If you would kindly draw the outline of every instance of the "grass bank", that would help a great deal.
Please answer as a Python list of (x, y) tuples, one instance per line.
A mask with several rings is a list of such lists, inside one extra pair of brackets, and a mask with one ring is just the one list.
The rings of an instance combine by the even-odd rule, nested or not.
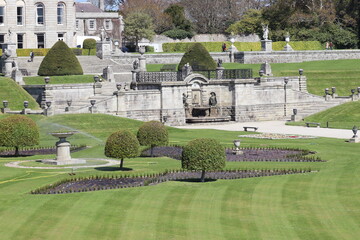
[[(92, 83), (94, 82), (93, 77), (93, 75), (67, 75), (65, 76), (52, 76), (51, 75), (49, 84), (68, 84), (87, 83)], [(28, 85), (41, 85), (45, 84), (44, 80), (44, 76), (35, 76), (31, 77), (24, 77), (25, 84)]]
[[(360, 167), (358, 160), (360, 149), (356, 144), (346, 143), (342, 140), (321, 138), (316, 139), (264, 140), (247, 138), (242, 141), (242, 146), (277, 146), (302, 148), (316, 151), (318, 156), (329, 161), (324, 163), (282, 163), (260, 162), (237, 162), (227, 163), (227, 168), (253, 169), (310, 167), (319, 171), (314, 173), (233, 180), (221, 180), (204, 183), (185, 182), (175, 181), (147, 187), (58, 195), (29, 195), (29, 191), (68, 177), (71, 170), (19, 169), (5, 167), (4, 163), (21, 159), (49, 158), (53, 156), (37, 156), (21, 158), (0, 158), (0, 239), (146, 239), (150, 240), (173, 239), (278, 239), (357, 239), (360, 233), (360, 192), (358, 192)], [(42, 117), (37, 119), (41, 132), (41, 143), (49, 146), (57, 140), (46, 133), (61, 128), (78, 130), (80, 132), (68, 139), (75, 144), (86, 142), (93, 148), (74, 153), (72, 157), (104, 157), (104, 142), (111, 131), (127, 128), (136, 131), (141, 122), (111, 116), (84, 114), (80, 115), (60, 115), (46, 118)], [(168, 169), (180, 168), (180, 162), (169, 158), (135, 158), (125, 160), (125, 166), (134, 170), (123, 173), (118, 168), (96, 169), (76, 169), (76, 176), (125, 174), (158, 172)], [(188, 130), (169, 128), (170, 143), (182, 145), (191, 139), (199, 137), (214, 137), (227, 146), (231, 146), (234, 139), (245, 132), (238, 131)]]

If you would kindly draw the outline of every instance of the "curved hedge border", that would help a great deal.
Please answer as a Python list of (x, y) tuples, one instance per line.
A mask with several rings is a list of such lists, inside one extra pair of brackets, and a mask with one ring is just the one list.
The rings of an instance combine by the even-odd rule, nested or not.
[[(294, 41), (289, 43), (294, 50), (324, 50), (324, 46), (318, 41)], [(181, 43), (166, 43), (162, 44), (163, 50), (165, 52), (186, 52), (193, 43), (185, 43), (179, 42)], [(261, 51), (261, 42), (235, 42), (234, 44), (238, 51)], [(200, 42), (209, 52), (222, 52), (222, 46), (223, 42)], [(286, 41), (281, 41), (277, 42), (273, 42), (273, 50), (278, 51), (283, 50), (284, 46), (286, 45)], [(231, 42), (225, 42), (228, 48), (231, 46)]]

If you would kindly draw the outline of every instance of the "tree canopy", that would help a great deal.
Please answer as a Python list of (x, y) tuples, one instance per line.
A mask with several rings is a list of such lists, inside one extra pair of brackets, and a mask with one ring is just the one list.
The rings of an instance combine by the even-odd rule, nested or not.
[(30, 118), (26, 116), (22, 115), (13, 115), (6, 118), (0, 120), (0, 146), (9, 147), (15, 147), (15, 155), (18, 156), (20, 147), (37, 145), (39, 142), (39, 131), (38, 127), (34, 121)]
[(105, 154), (107, 157), (111, 157), (121, 159), (120, 165), (120, 169), (123, 169), (123, 162), (124, 158), (126, 158), (137, 157), (139, 153), (139, 148), (140, 146), (138, 141), (135, 135), (131, 132), (127, 130), (123, 130), (114, 133), (108, 137), (108, 138), (105, 145)]
[(127, 39), (132, 40), (134, 41), (136, 46), (138, 46), (138, 42), (143, 38), (145, 38), (151, 40), (155, 34), (152, 19), (148, 14), (140, 12), (133, 12), (128, 14), (124, 20), (125, 26), (124, 35), (125, 35)]
[(213, 170), (219, 170), (225, 167), (226, 158), (225, 149), (217, 140), (208, 138), (202, 138), (200, 139), (196, 139), (191, 141), (183, 148), (182, 157), (182, 168), (190, 170), (202, 171), (201, 181), (204, 182), (205, 176), (205, 172)]
[(194, 43), (185, 53), (182, 58), (178, 66), (178, 70), (182, 70), (183, 66), (188, 63), (195, 70), (215, 70), (217, 66), (215, 61), (213, 59), (210, 54), (206, 49), (201, 43)]
[(161, 122), (155, 121), (148, 121), (150, 122), (146, 122), (142, 125), (140, 127), (137, 133), (137, 137), (139, 141), (140, 144), (144, 146), (151, 146), (151, 156), (153, 156), (153, 147), (157, 146), (166, 145), (168, 144), (168, 133), (167, 129)]

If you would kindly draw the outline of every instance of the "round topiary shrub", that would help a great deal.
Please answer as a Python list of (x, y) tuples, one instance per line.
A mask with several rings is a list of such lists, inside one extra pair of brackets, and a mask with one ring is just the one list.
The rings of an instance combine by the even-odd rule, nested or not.
[(88, 49), (88, 55), (90, 55), (90, 51), (91, 49), (95, 49), (96, 47), (96, 40), (91, 38), (87, 38), (89, 39), (85, 39), (83, 42), (83, 49)]
[(0, 120), (0, 146), (9, 147), (15, 147), (15, 156), (19, 156), (19, 147), (38, 145), (39, 141), (39, 130), (37, 125), (31, 118), (21, 115), (13, 115), (6, 118)]
[(52, 76), (73, 75), (82, 75), (83, 71), (81, 66), (78, 60), (72, 50), (68, 47), (64, 41), (58, 41), (49, 51), (42, 61), (38, 71), (38, 75), (43, 76)]
[(191, 141), (183, 148), (182, 157), (182, 168), (190, 170), (202, 171), (201, 177), (201, 181), (204, 182), (205, 178), (205, 172), (211, 170), (209, 171), (216, 170), (220, 170), (225, 167), (226, 157), (225, 149), (217, 140), (208, 138), (204, 138), (200, 139), (196, 139)]
[(139, 153), (139, 149), (140, 145), (138, 140), (135, 135), (131, 132), (127, 130), (123, 130), (114, 133), (108, 137), (108, 138), (105, 145), (105, 154), (107, 157), (111, 157), (121, 159), (120, 165), (120, 169), (123, 169), (123, 162), (124, 158), (138, 157)]
[(166, 128), (161, 122), (155, 121), (148, 121), (150, 122), (145, 122), (139, 129), (137, 133), (137, 137), (139, 141), (139, 143), (143, 146), (151, 146), (151, 157), (153, 157), (153, 147), (163, 145), (167, 145), (168, 143), (168, 132)]
[(209, 53), (204, 46), (200, 43), (195, 43), (186, 51), (181, 60), (178, 66), (178, 71), (182, 70), (183, 66), (188, 63), (192, 66), (193, 70), (215, 70), (217, 66), (216, 62), (213, 59)]

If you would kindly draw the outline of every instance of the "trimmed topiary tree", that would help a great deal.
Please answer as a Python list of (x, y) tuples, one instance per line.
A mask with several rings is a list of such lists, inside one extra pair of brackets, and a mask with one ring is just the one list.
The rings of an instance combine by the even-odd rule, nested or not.
[(201, 139), (196, 139), (191, 141), (183, 148), (182, 157), (182, 168), (190, 170), (202, 171), (201, 178), (201, 182), (204, 182), (205, 178), (205, 171), (220, 170), (225, 167), (226, 156), (224, 147), (220, 145), (220, 144), (217, 140), (208, 138), (203, 138)]
[(166, 128), (161, 122), (155, 121), (148, 121), (150, 122), (145, 122), (139, 129), (137, 133), (137, 137), (139, 141), (139, 143), (143, 146), (150, 146), (151, 148), (151, 157), (153, 157), (153, 147), (163, 145), (167, 145), (168, 143), (168, 132)]
[(6, 118), (0, 120), (0, 146), (9, 147), (15, 147), (15, 156), (19, 156), (19, 149), (20, 147), (37, 145), (39, 142), (39, 130), (37, 125), (31, 118), (21, 115), (13, 115)]
[(38, 71), (38, 75), (43, 76), (52, 76), (73, 75), (82, 75), (83, 71), (81, 66), (78, 60), (72, 50), (68, 47), (64, 41), (58, 41), (49, 51), (42, 61)]
[(182, 58), (178, 66), (178, 71), (182, 70), (183, 66), (188, 63), (191, 65), (194, 70), (215, 70), (217, 66), (216, 62), (214, 60), (204, 46), (200, 43), (194, 43), (185, 53)]
[(91, 38), (87, 38), (89, 39), (85, 39), (83, 42), (83, 49), (88, 49), (88, 55), (90, 55), (90, 53), (91, 49), (95, 49), (96, 47), (96, 40)]
[(123, 130), (114, 133), (108, 137), (108, 138), (105, 145), (105, 154), (107, 157), (111, 157), (121, 159), (120, 165), (120, 169), (123, 169), (123, 162), (124, 158), (128, 158), (137, 157), (139, 154), (139, 149), (140, 145), (138, 140), (135, 135), (131, 132), (127, 130)]

